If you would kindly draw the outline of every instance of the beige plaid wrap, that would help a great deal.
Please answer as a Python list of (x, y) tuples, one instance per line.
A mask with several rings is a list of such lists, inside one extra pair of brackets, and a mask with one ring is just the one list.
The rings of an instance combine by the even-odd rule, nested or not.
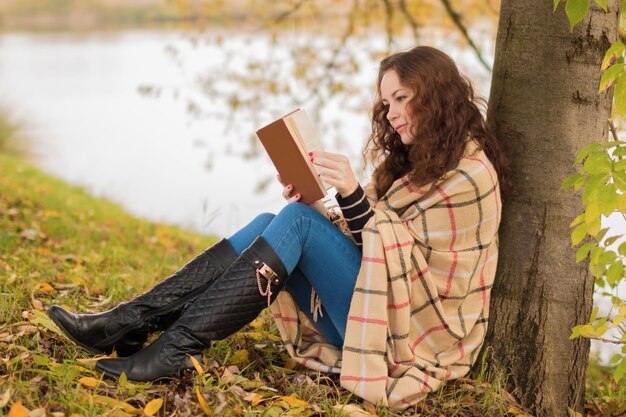
[(497, 231), (500, 220), (501, 201), (496, 172), (484, 153), (476, 148), (475, 142), (469, 142), (467, 151), (457, 167), (442, 180), (423, 187), (413, 187), (405, 177), (398, 179), (380, 200), (376, 202), (373, 187), (364, 187), (375, 213), (363, 230), (363, 257), (350, 307), (343, 352), (326, 342), (286, 291), (281, 292), (272, 306), (272, 313), (288, 353), (301, 364), (316, 370), (339, 373), (342, 387), (373, 403), (381, 403), (394, 408), (405, 408), (422, 400), (428, 392), (434, 391), (445, 381), (465, 376), (476, 359), (486, 332), (490, 294), (497, 263)]

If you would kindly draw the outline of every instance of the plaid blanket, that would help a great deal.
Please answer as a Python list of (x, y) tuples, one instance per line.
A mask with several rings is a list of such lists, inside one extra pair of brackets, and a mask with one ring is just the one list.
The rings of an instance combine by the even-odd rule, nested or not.
[(363, 232), (363, 257), (350, 308), (344, 346), (342, 352), (326, 342), (286, 291), (281, 292), (272, 306), (272, 313), (288, 353), (299, 363), (316, 370), (339, 373), (342, 386), (368, 401), (402, 409), (415, 404), (445, 381), (465, 376), (478, 355), (486, 332), (490, 294), (497, 263), (497, 232), (500, 220), (501, 202), (496, 172), (484, 153), (476, 148), (475, 142), (469, 142), (468, 148), (459, 165), (441, 180), (423, 187), (415, 187), (404, 177), (395, 181), (385, 195), (376, 202), (373, 186), (364, 187), (375, 214), (368, 222)]

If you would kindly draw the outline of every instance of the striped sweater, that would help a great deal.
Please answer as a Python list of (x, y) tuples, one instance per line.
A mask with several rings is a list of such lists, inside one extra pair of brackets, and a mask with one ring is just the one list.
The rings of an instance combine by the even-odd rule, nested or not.
[(370, 218), (374, 215), (369, 202), (365, 195), (363, 188), (359, 185), (357, 189), (351, 194), (344, 198), (338, 193), (336, 195), (336, 200), (356, 244), (360, 247), (362, 246), (362, 230)]

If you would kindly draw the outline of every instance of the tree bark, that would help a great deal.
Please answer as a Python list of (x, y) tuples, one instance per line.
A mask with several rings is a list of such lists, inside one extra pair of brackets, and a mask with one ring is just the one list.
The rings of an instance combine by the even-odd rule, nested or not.
[(585, 374), (589, 350), (589, 340), (580, 338), (569, 341), (572, 326), (588, 321), (592, 305), (593, 279), (585, 264), (575, 264), (575, 250), (571, 246), (569, 224), (581, 211), (580, 197), (570, 190), (560, 190), (560, 184), (571, 172), (576, 153), (587, 143), (606, 141), (610, 114), (612, 91), (598, 95), (601, 61), (606, 50), (617, 39), (618, 1), (611, 0), (608, 14), (594, 5), (585, 19), (571, 33), (562, 3), (554, 14), (550, 0), (502, 0), (496, 47), (488, 120), (512, 162), (515, 193), (505, 198), (500, 233), (500, 255), (497, 276), (492, 292), (491, 314), (485, 349), (490, 348), (488, 368), (508, 371), (509, 387), (516, 398), (538, 416), (567, 416), (567, 407), (582, 412), (585, 389)]

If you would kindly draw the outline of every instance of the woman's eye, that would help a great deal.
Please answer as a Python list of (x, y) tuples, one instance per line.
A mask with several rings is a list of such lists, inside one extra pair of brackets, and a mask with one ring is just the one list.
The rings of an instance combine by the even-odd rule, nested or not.
[(405, 100), (406, 98), (406, 96), (398, 96), (397, 99), (398, 102), (401, 102)]

